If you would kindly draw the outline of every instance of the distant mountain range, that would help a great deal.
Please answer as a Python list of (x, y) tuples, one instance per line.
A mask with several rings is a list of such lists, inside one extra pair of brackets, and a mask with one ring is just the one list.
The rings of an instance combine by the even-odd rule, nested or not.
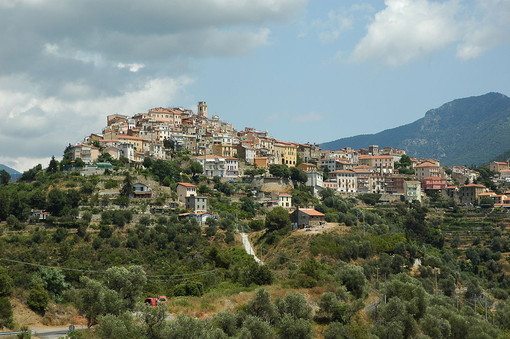
[(12, 181), (18, 178), (23, 174), (21, 173), (16, 170), (2, 164), (0, 164), (0, 171), (3, 170), (7, 171), (11, 176), (11, 181)]
[(489, 93), (484, 95), (458, 99), (445, 104), (436, 109), (429, 110), (424, 117), (412, 123), (373, 134), (348, 137), (321, 144), (322, 148), (328, 150), (337, 150), (345, 147), (366, 148), (370, 145), (378, 145), (382, 148), (388, 146), (405, 149), (411, 157), (426, 158), (435, 158), (445, 165), (481, 165), (489, 162), (510, 149), (510, 98), (500, 93)]

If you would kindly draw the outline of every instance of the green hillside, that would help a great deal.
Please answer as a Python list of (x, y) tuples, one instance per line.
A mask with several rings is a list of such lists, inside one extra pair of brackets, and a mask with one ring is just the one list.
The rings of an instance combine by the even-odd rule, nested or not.
[[(312, 206), (323, 214), (324, 223), (293, 231), (288, 211), (280, 207), (267, 210), (253, 192), (257, 184), (248, 176), (232, 182), (198, 175), (190, 176), (193, 163), (187, 154), (177, 152), (172, 160), (149, 160), (144, 168), (118, 163), (103, 175), (82, 176), (78, 173), (34, 167), (17, 182), (0, 185), (0, 331), (47, 326), (90, 325), (91, 329), (70, 334), (66, 338), (108, 339), (113, 338), (284, 338), (506, 338), (510, 330), (510, 215), (504, 209), (461, 206), (437, 195), (423, 202), (384, 204), (368, 203), (365, 195), (346, 197), (324, 189), (317, 198), (303, 184), (290, 191), (293, 206)], [(183, 204), (175, 204), (177, 182), (195, 183), (199, 194), (208, 198), (208, 209), (215, 216), (202, 223), (187, 217)], [(152, 187), (151, 197), (138, 198), (129, 193), (137, 181)], [(242, 238), (251, 240), (252, 250), (263, 262), (260, 266), (243, 246)], [(49, 211), (45, 219), (31, 209)], [(152, 306), (143, 304), (147, 297)]]
[(426, 158), (436, 158), (446, 165), (479, 165), (488, 162), (500, 154), (508, 150), (510, 143), (510, 98), (500, 93), (489, 93), (484, 95), (460, 99), (447, 103), (436, 109), (429, 110), (424, 117), (412, 123), (370, 135), (361, 135), (340, 139), (322, 144), (323, 149), (336, 150), (345, 147), (361, 148), (373, 144), (379, 145), (380, 147), (389, 146), (405, 149), (411, 156)]

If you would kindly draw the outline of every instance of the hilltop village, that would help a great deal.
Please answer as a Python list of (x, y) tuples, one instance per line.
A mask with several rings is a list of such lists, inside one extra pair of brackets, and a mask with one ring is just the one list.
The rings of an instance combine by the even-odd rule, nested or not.
[[(328, 188), (343, 195), (380, 194), (380, 202), (423, 200), (424, 196), (441, 194), (445, 199), (453, 199), (456, 203), (473, 206), (483, 199), (497, 207), (510, 207), (510, 192), (497, 192), (477, 182), (480, 173), (464, 166), (442, 167), (438, 160), (409, 158), (404, 150), (389, 147), (379, 148), (376, 144), (364, 149), (345, 148), (337, 151), (322, 150), (317, 144), (305, 144), (276, 140), (267, 132), (248, 127), (238, 132), (232, 124), (221, 120), (217, 114), (209, 118), (206, 102), (199, 102), (196, 113), (189, 109), (177, 108), (154, 108), (130, 117), (118, 114), (107, 115), (107, 126), (99, 133), (93, 133), (84, 138), (83, 142), (69, 147), (67, 151), (72, 169), (75, 161), (79, 163), (79, 169), (84, 175), (102, 173), (110, 164), (107, 160), (118, 160), (142, 166), (146, 158), (169, 160), (178, 152), (186, 152), (202, 166), (201, 174), (207, 177), (234, 181), (247, 176), (257, 176), (267, 179), (283, 177), (281, 167), (296, 168), (307, 176), (305, 184), (316, 197), (321, 189)], [(283, 187), (281, 193), (273, 190), (262, 196), (261, 203), (288, 207), (293, 206), (287, 193), (288, 189)], [(508, 162), (492, 162), (489, 169), (497, 174), (496, 181), (510, 182), (510, 168)], [(151, 187), (139, 188), (148, 191)]]
[(317, 144), (304, 144), (274, 139), (269, 132), (249, 128), (239, 131), (216, 115), (209, 117), (206, 102), (199, 102), (196, 112), (181, 108), (156, 108), (130, 117), (118, 114), (107, 115), (106, 127), (65, 148), (61, 162), (53, 157), (47, 166), (37, 165), (12, 181), (6, 171), (0, 169), (0, 330), (26, 336), (55, 332), (55, 326), (76, 328), (64, 338), (282, 338), (503, 338), (510, 330), (510, 183), (509, 163), (495, 161), (472, 169), (464, 166), (444, 167), (435, 159), (416, 159), (400, 149), (370, 145), (365, 149), (322, 150)]

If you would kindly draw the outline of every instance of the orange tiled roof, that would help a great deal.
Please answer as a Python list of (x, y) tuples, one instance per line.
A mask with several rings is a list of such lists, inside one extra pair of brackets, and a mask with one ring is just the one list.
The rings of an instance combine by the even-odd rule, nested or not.
[(381, 155), (377, 156), (367, 155), (360, 155), (359, 158), (360, 160), (369, 159), (393, 159), (393, 156), (389, 155)]
[(487, 188), (483, 185), (477, 184), (470, 184), (462, 186), (461, 187), (461, 188), (466, 187), (482, 188)]
[(193, 184), (189, 183), (181, 182), (177, 184), (185, 187), (190, 187), (194, 188), (192, 187), (196, 188), (197, 186)]
[(303, 209), (301, 208), (298, 210), (308, 215), (313, 216), (324, 216), (324, 214), (314, 209)]
[(128, 139), (144, 141), (148, 141), (150, 140), (140, 137), (129, 136), (123, 135), (118, 135), (117, 138), (122, 139)]
[(439, 166), (430, 162), (426, 161), (427, 162), (424, 162), (414, 167), (416, 168), (420, 168), (433, 167), (437, 168), (441, 166)]

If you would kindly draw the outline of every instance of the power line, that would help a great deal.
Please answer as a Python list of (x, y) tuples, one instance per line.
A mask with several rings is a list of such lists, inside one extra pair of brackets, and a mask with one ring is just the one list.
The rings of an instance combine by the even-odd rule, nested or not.
[[(63, 267), (54, 266), (46, 265), (15, 260), (3, 258), (0, 258), (0, 260), (8, 262), (16, 263), (26, 265), (38, 267), (51, 268), (61, 270), (80, 272), (95, 273), (107, 273), (106, 271), (79, 269)], [(146, 275), (146, 277), (155, 279), (160, 278), (167, 277), (171, 278), (173, 277), (180, 278), (178, 277), (185, 278), (191, 276), (197, 276), (215, 272), (219, 270), (213, 268), (212, 270), (202, 271), (197, 272), (176, 274), (156, 275)]]
[(62, 267), (52, 266), (34, 263), (26, 262), (15, 260), (10, 259), (0, 258), (0, 260), (15, 263), (33, 266), (39, 267), (52, 268), (61, 270), (76, 271), (81, 272), (102, 273), (106, 273), (105, 271), (91, 270), (77, 269)]

